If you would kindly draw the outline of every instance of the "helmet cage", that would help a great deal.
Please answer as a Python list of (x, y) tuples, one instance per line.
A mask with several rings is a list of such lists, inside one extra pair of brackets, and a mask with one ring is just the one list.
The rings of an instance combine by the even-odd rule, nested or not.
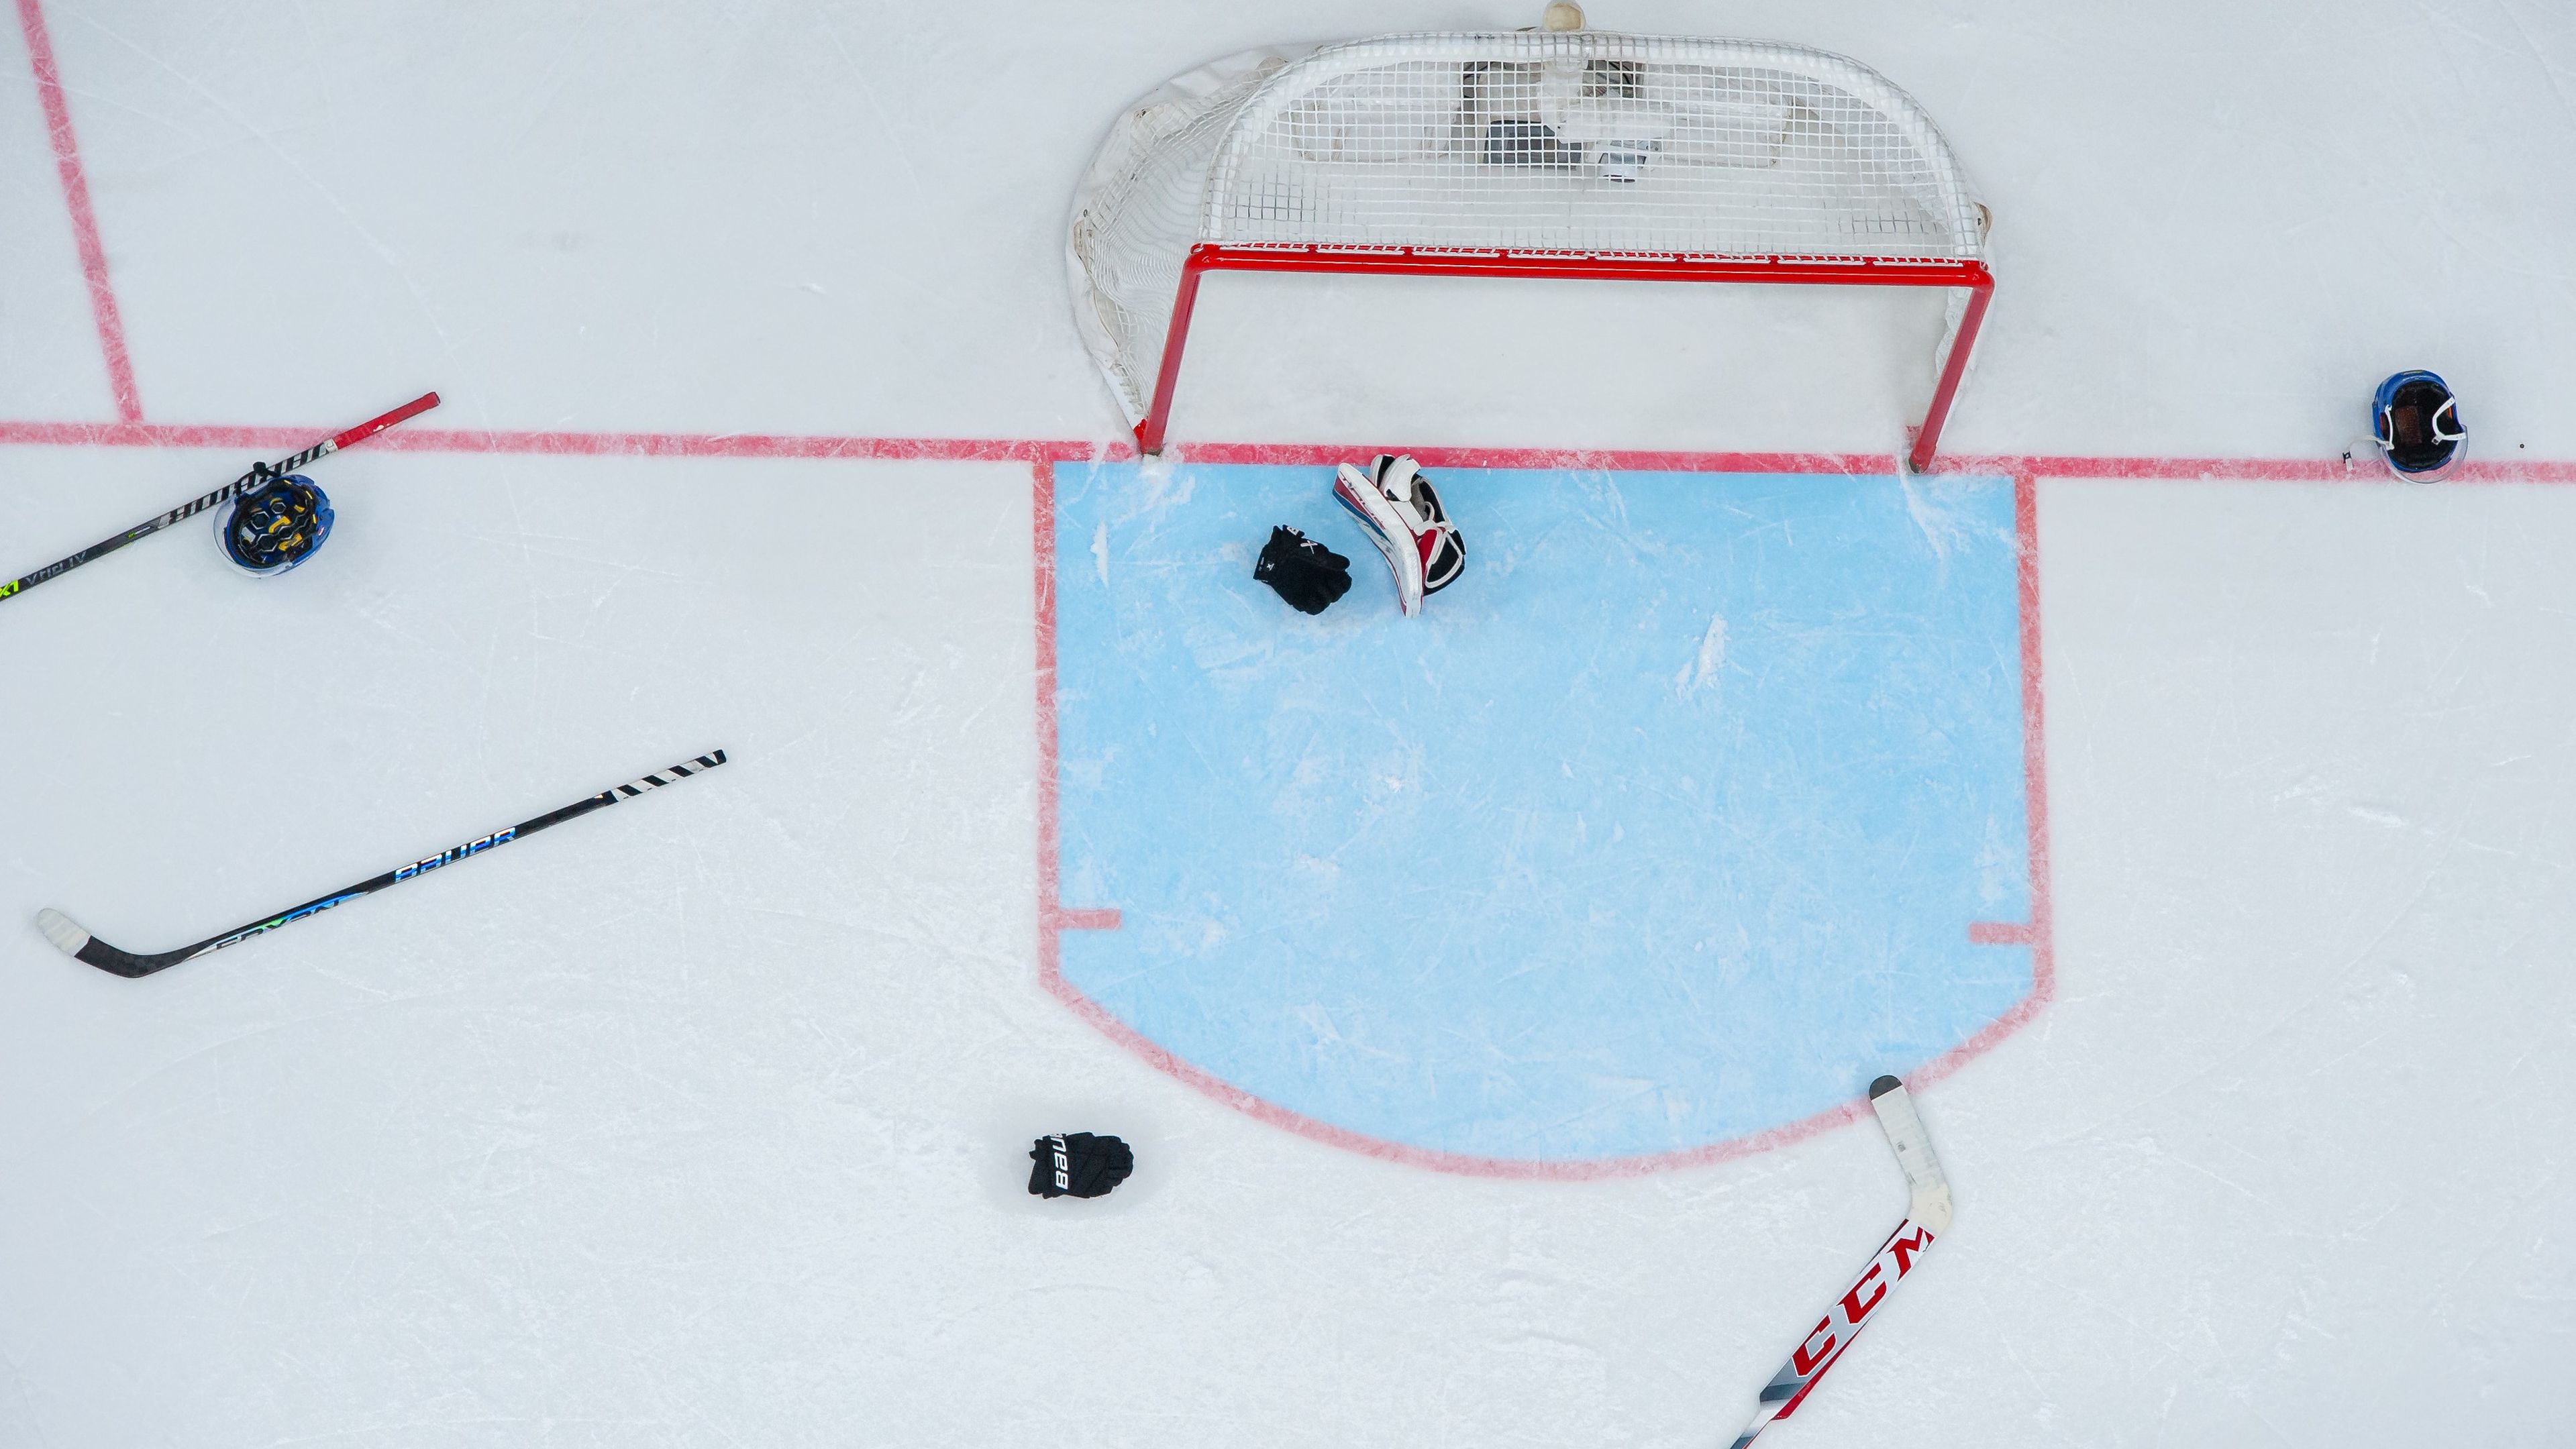
[(2457, 399), (2438, 375), (2421, 370), (2397, 374), (2382, 384), (2374, 401), (2374, 436), (2391, 467), (2404, 476), (2428, 480), (2445, 474), (2454, 462), (2467, 435), (2458, 413)]

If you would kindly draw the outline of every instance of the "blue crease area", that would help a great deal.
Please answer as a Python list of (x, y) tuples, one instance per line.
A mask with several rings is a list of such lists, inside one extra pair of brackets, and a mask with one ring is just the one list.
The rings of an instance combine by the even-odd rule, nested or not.
[[(1907, 1071), (1972, 1035), (2032, 989), (2029, 948), (1969, 945), (1969, 923), (2029, 918), (2013, 503), (2009, 480), (1443, 470), (1434, 477), (1470, 551), (1465, 576), (1404, 621), (1385, 564), (1332, 502), (1327, 468), (1063, 465), (1055, 473), (1062, 901), (1123, 912), (1121, 930), (1067, 934), (1061, 964), (1067, 981), (1174, 1054), (1287, 1109), (1397, 1144), (1489, 1157), (1557, 1161), (1680, 1151), (1764, 1131), (1853, 1099), (1876, 1073)], [(1297, 615), (1250, 574), (1271, 525), (1286, 522), (1352, 559), (1354, 589), (1324, 616)]]

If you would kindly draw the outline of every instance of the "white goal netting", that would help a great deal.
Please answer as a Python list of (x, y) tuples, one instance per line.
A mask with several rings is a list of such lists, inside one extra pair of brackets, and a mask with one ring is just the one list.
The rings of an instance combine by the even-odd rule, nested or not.
[(1982, 209), (1944, 139), (1913, 99), (1867, 67), (1842, 57), (1787, 44), (1575, 31), (1399, 35), (1310, 49), (1251, 52), (1189, 72), (1127, 109), (1097, 153), (1076, 197), (1069, 250), (1079, 327), (1132, 425), (1148, 413), (1185, 262), (1194, 246), (1365, 251), (1400, 248), (1495, 252), (1972, 260), (1983, 253)]

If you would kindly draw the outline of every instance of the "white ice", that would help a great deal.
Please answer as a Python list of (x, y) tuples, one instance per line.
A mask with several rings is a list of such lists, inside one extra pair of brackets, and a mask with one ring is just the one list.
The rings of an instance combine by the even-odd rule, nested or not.
[[(1702, 1446), (1724, 1442), (1787, 1351), (1905, 1206), (1886, 1143), (1861, 1125), (1718, 1166), (1581, 1185), (1453, 1177), (1349, 1154), (1245, 1118), (1138, 1062), (1039, 991), (1031, 484), (1027, 464), (485, 455), (360, 449), (322, 465), (341, 531), (309, 569), (257, 586), (228, 573), (193, 522), (0, 607), (0, 1445)], [(2565, 1444), (2576, 1339), (2576, 1110), (2558, 1078), (2576, 1051), (2576, 488), (2087, 480), (2038, 484), (2058, 997), (2027, 1029), (1919, 1098), (1958, 1195), (1958, 1222), (1886, 1317), (1767, 1445)], [(1536, 5), (752, 4), (187, 5), (20, 0), (50, 31), (146, 421), (335, 428), (436, 387), (436, 427), (1096, 440), (1119, 426), (1070, 326), (1059, 235), (1073, 181), (1116, 108), (1190, 65), (1263, 42), (1535, 21)], [(2387, 371), (2433, 365), (2460, 387), (2481, 459), (2576, 459), (2576, 10), (2522, 0), (2160, 5), (1600, 2), (1604, 28), (1787, 38), (1859, 56), (1923, 100), (1994, 205), (1997, 303), (1947, 446), (2010, 455), (2333, 458)], [(1174, 431), (1183, 439), (1894, 451), (1939, 315), (1925, 297), (1221, 277), (1206, 290)], [(26, 46), (0, 29), (0, 423), (118, 416)], [(727, 769), (139, 984), (67, 962), (27, 923), (51, 905), (128, 949), (158, 950), (716, 745)], [(0, 573), (32, 568), (239, 473), (244, 449), (0, 445)], [(1070, 1126), (1128, 1135), (1144, 1166), (1113, 1198), (1041, 1207), (1018, 1190), (1027, 1138)]]

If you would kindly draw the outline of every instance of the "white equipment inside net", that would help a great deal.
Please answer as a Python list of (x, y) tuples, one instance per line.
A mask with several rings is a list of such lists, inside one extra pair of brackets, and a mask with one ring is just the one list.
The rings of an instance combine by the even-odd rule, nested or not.
[(1575, 31), (1398, 35), (1309, 49), (1253, 51), (1188, 72), (1131, 107), (1112, 128), (1076, 194), (1069, 246), (1078, 325), (1146, 453), (1160, 451), (1200, 276), (1211, 269), (1957, 287), (1931, 405), (1909, 455), (1914, 468), (1928, 465), (1992, 289), (1983, 259), (1986, 213), (1940, 132), (1910, 97), (1865, 65), (1791, 44)]

